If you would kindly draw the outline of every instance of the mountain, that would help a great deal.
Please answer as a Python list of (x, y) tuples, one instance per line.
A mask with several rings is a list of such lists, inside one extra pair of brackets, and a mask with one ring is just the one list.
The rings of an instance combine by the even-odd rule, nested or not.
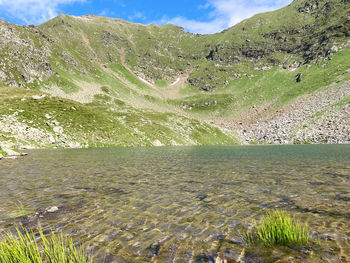
[(185, 145), (255, 143), (345, 143), (350, 141), (350, 121), (348, 112), (350, 85), (350, 0), (296, 0), (280, 10), (257, 15), (219, 33), (211, 35), (191, 34), (174, 25), (163, 26), (134, 24), (123, 20), (89, 15), (80, 17), (61, 15), (39, 26), (19, 26), (0, 20), (0, 90), (0, 140), (3, 148), (24, 147), (68, 147), (124, 145)]

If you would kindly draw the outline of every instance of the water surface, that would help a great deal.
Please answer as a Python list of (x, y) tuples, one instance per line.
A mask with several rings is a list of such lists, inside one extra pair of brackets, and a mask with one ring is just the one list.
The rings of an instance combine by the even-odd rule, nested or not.
[[(85, 149), (71, 150), (43, 150), (31, 151), (29, 156), (16, 160), (1, 160), (0, 165), (0, 230), (11, 229), (20, 224), (35, 229), (39, 225), (47, 231), (61, 231), (79, 241), (85, 242), (88, 251), (94, 255), (97, 262), (212, 262), (218, 254), (223, 254), (234, 260), (244, 262), (350, 262), (350, 145), (309, 145), (305, 146), (197, 147)], [(308, 248), (294, 250), (281, 248), (269, 249), (247, 248), (241, 237), (252, 225), (255, 220), (259, 220), (266, 210), (272, 208), (285, 209), (302, 221), (308, 223), (314, 245)], [(30, 214), (26, 217), (16, 217), (20, 209), (19, 201)], [(57, 205), (60, 211), (44, 214), (45, 208)], [(32, 215), (39, 210), (40, 216)]]

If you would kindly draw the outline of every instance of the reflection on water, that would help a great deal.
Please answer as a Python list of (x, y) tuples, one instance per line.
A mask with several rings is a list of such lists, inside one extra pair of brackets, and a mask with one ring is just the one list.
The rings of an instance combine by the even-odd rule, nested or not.
[[(0, 168), (0, 229), (9, 229), (21, 224), (34, 229), (40, 224), (45, 230), (60, 231), (86, 243), (88, 250), (94, 254), (97, 262), (213, 262), (217, 254), (224, 254), (231, 259), (242, 262), (350, 262), (350, 146), (265, 146), (243, 147), (197, 147), (151, 148), (68, 150), (52, 150), (32, 151), (29, 156), (18, 160), (1, 160)], [(301, 250), (294, 250), (282, 248), (270, 249), (245, 248), (241, 235), (257, 220), (262, 216), (266, 208), (283, 208), (309, 224), (313, 239), (320, 243)], [(27, 209), (33, 212), (32, 216), (12, 219), (18, 208), (18, 201)], [(45, 208), (55, 206), (60, 209), (53, 213), (45, 213)]]

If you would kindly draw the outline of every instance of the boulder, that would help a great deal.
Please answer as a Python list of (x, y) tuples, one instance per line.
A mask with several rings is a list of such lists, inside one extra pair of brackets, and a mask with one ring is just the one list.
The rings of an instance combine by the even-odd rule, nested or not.
[(56, 142), (55, 138), (51, 135), (50, 135), (48, 139), (51, 144), (55, 144)]
[(158, 140), (156, 140), (152, 142), (152, 145), (156, 147), (159, 147), (164, 145)]
[(296, 78), (296, 82), (298, 83), (302, 81), (302, 75), (303, 74), (299, 73), (294, 77)]
[(8, 157), (21, 156), (21, 153), (15, 151), (11, 149), (5, 148), (2, 149), (7, 153), (7, 155)]
[(63, 129), (61, 126), (57, 126), (53, 128), (53, 130), (55, 133), (62, 134), (64, 130)]
[(35, 100), (39, 100), (42, 99), (46, 97), (46, 95), (34, 95), (31, 97)]
[(53, 213), (58, 211), (60, 209), (58, 207), (54, 206), (47, 208), (45, 211), (49, 213)]
[(76, 142), (69, 142), (68, 145), (69, 148), (81, 148), (81, 147), (80, 143)]

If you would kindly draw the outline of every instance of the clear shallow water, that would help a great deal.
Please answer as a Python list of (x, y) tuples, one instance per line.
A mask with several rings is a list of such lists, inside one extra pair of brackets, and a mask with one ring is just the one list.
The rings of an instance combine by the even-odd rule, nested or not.
[[(0, 165), (0, 230), (11, 229), (20, 224), (35, 229), (39, 224), (47, 231), (60, 231), (86, 243), (88, 251), (94, 255), (97, 262), (212, 262), (218, 254), (223, 254), (234, 260), (244, 262), (350, 262), (350, 145), (310, 145), (304, 146), (197, 147), (149, 148), (67, 150), (49, 150), (31, 151), (29, 156), (16, 160), (1, 160)], [(270, 249), (248, 248), (243, 244), (241, 235), (264, 214), (266, 208), (282, 208), (308, 223), (313, 240), (318, 243), (307, 249), (299, 250), (280, 248)], [(28, 217), (13, 218), (17, 211), (19, 202), (33, 214)], [(60, 211), (53, 213), (43, 213), (41, 217), (32, 215), (38, 211), (42, 211), (51, 206), (58, 206)]]

